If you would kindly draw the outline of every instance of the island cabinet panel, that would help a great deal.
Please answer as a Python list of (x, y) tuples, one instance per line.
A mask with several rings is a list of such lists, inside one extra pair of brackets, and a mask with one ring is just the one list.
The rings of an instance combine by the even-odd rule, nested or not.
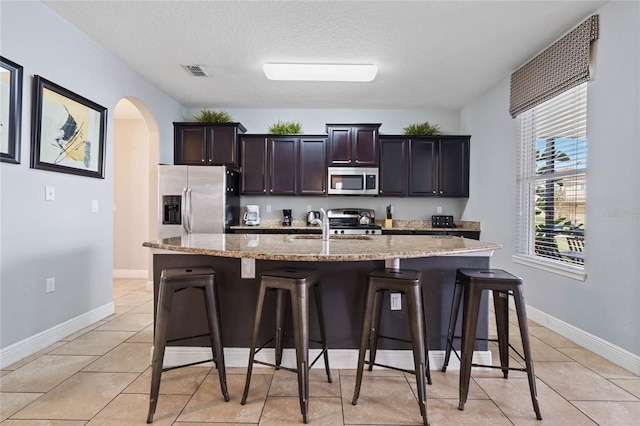
[(240, 123), (208, 124), (204, 123), (174, 123), (174, 164), (187, 165), (199, 165), (214, 166), (221, 165), (238, 166), (238, 135), (244, 133), (245, 129)]
[[(324, 262), (293, 262), (256, 260), (255, 265), (255, 278), (241, 278), (241, 259), (189, 254), (153, 254), (154, 293), (154, 312), (157, 308), (158, 288), (162, 269), (174, 267), (203, 266), (208, 265), (215, 269), (221, 315), (222, 333), (225, 347), (250, 348), (252, 329), (259, 289), (260, 274), (272, 268), (292, 266), (318, 269), (320, 275), (325, 316), (325, 325), (329, 351), (337, 349), (358, 349), (366, 291), (366, 278), (369, 271), (384, 266), (384, 261)], [(457, 268), (488, 268), (490, 257), (468, 257), (444, 256), (401, 260), (402, 268), (422, 271), (423, 289), (423, 299), (427, 320), (430, 351), (444, 351), (447, 332)], [(167, 346), (209, 347), (207, 323), (202, 295), (197, 292), (183, 291), (174, 296)], [(386, 335), (409, 340), (409, 328), (406, 311), (390, 311), (387, 297), (383, 303), (382, 318)], [(482, 301), (477, 336), (486, 338), (488, 331), (488, 303), (486, 298)], [(379, 349), (408, 349), (407, 344), (393, 340), (381, 339)], [(270, 327), (261, 327), (259, 342), (266, 342), (273, 336)], [(318, 330), (317, 315), (311, 314), (309, 318), (309, 329), (313, 336)], [(274, 308), (263, 310), (263, 322), (274, 323)], [(487, 350), (487, 342), (477, 341), (475, 345), (476, 350)], [(293, 348), (293, 338), (285, 340), (285, 348)], [(269, 295), (265, 306), (273, 306), (273, 296)], [(291, 321), (288, 317), (284, 328), (291, 330)]]
[(406, 196), (408, 192), (408, 173), (407, 171), (409, 139), (405, 138), (384, 137), (380, 137), (379, 148), (380, 153), (379, 156), (380, 161), (379, 174), (379, 194), (385, 196)]
[(327, 137), (304, 137), (299, 140), (298, 185), (298, 195), (327, 195), (327, 179), (326, 170), (327, 166), (326, 153)]
[(267, 192), (268, 181), (267, 150), (267, 138), (258, 136), (242, 136), (240, 146), (241, 155), (240, 153), (242, 167), (241, 170), (241, 194), (246, 195), (265, 195)]
[(327, 124), (326, 127), (328, 135), (329, 153), (329, 166), (378, 166), (378, 154), (379, 132), (380, 124)]

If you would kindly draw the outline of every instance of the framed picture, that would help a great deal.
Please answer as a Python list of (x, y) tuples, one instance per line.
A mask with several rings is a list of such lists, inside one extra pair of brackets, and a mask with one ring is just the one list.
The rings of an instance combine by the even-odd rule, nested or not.
[(0, 56), (0, 161), (19, 164), (20, 162), (20, 146), (21, 124), (22, 94), (22, 81), (23, 67), (5, 58)]
[(104, 178), (104, 167), (107, 109), (46, 79), (34, 75), (31, 157), (31, 167), (33, 168), (97, 178)]

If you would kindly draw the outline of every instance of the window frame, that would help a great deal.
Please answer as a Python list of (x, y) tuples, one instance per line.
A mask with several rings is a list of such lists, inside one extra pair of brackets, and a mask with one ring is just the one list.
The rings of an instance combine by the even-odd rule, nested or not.
[[(556, 96), (549, 100), (518, 115), (519, 140), (518, 161), (516, 180), (516, 212), (515, 253), (512, 257), (514, 262), (582, 281), (587, 280), (584, 264), (573, 263), (568, 257), (559, 255), (556, 239), (558, 235), (584, 235), (584, 230), (570, 221), (577, 218), (579, 203), (577, 195), (568, 203), (575, 213), (571, 220), (562, 222), (562, 227), (556, 231), (556, 214), (558, 210), (553, 199), (551, 202), (552, 216), (536, 229), (536, 210), (546, 212), (549, 205), (545, 202), (540, 203), (540, 185), (544, 185), (542, 196), (549, 200), (549, 194), (555, 198), (558, 193), (564, 193), (566, 179), (575, 179), (576, 184), (587, 184), (587, 137), (586, 133), (587, 107), (587, 83), (585, 82)], [(562, 150), (556, 146), (556, 141), (573, 147), (562, 161), (567, 161), (572, 167), (563, 167), (557, 156)], [(541, 152), (539, 146), (542, 141), (546, 150)], [(548, 250), (547, 254), (542, 254), (544, 249)], [(586, 203), (586, 190), (583, 197)], [(576, 191), (580, 188), (576, 185)]]

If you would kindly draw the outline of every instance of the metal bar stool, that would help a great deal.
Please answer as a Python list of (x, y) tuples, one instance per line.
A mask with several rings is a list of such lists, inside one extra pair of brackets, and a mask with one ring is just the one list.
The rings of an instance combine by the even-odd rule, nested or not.
[[(371, 271), (368, 275), (366, 303), (361, 335), (355, 389), (352, 404), (356, 405), (359, 397), (368, 342), (370, 347), (368, 364), (370, 372), (374, 365), (410, 373), (416, 376), (418, 395), (418, 402), (424, 425), (428, 425), (426, 403), (426, 394), (425, 375), (429, 384), (431, 383), (428, 359), (428, 352), (426, 319), (422, 299), (421, 272), (412, 270), (400, 269), (379, 268)], [(411, 340), (400, 339), (379, 334), (380, 322), (384, 294), (389, 291), (405, 293)], [(375, 362), (378, 342), (380, 338), (396, 340), (412, 343), (414, 363), (414, 370), (407, 370)]]
[[(147, 423), (152, 423), (157, 404), (161, 375), (165, 371), (207, 362), (214, 361), (218, 372), (221, 389), (225, 402), (228, 402), (230, 398), (227, 388), (219, 308), (214, 270), (209, 267), (193, 267), (191, 268), (170, 268), (162, 271), (160, 280), (155, 330), (154, 349), (152, 363), (152, 375), (149, 408)], [(201, 289), (204, 296), (212, 355), (212, 359), (163, 369), (163, 362), (168, 333), (172, 302), (175, 294), (186, 289)]]
[[(248, 395), (250, 384), (253, 364), (256, 363), (296, 372), (298, 376), (299, 397), (301, 413), (304, 423), (308, 423), (309, 370), (322, 355), (324, 360), (328, 383), (332, 382), (329, 365), (321, 293), (319, 283), (319, 275), (317, 270), (297, 268), (280, 268), (262, 273), (255, 318), (245, 386), (241, 404), (245, 405)], [(274, 289), (276, 293), (276, 335), (256, 350), (257, 341), (265, 295), (268, 289)], [(295, 369), (281, 366), (283, 347), (283, 336), (286, 299), (286, 291), (290, 293), (293, 321), (293, 331), (296, 353), (297, 365)], [(309, 364), (309, 327), (308, 312), (309, 308), (308, 293), (310, 286), (314, 289), (321, 341), (310, 340), (322, 344), (322, 352)], [(262, 361), (255, 360), (255, 355), (267, 345), (275, 339), (275, 364)]]
[[(461, 356), (453, 349), (460, 362), (459, 410), (463, 410), (467, 399), (472, 366), (476, 367), (497, 368), (502, 370), (504, 378), (508, 377), (509, 370), (526, 371), (528, 376), (529, 385), (534, 411), (538, 420), (542, 420), (537, 397), (534, 369), (532, 360), (522, 279), (502, 270), (496, 269), (479, 270), (473, 269), (458, 269), (457, 273), (450, 321), (448, 331), (444, 364), (441, 371), (445, 372), (450, 358), (454, 338), (461, 338)], [(472, 363), (473, 350), (476, 334), (480, 303), (483, 290), (492, 290), (493, 294), (497, 333), (498, 339), (476, 339), (497, 342), (499, 348), (500, 366), (481, 365)], [(509, 316), (508, 295), (513, 296), (516, 310), (524, 355), (520, 354), (509, 342)], [(464, 290), (464, 299), (462, 336), (454, 336), (458, 313)], [(525, 368), (509, 367), (509, 347), (525, 362)]]

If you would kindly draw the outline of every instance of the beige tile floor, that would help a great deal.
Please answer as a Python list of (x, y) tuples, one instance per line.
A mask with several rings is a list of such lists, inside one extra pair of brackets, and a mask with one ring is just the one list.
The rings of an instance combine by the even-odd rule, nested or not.
[[(114, 286), (116, 314), (70, 336), (38, 353), (0, 371), (0, 422), (5, 425), (145, 425), (150, 378), (149, 356), (152, 339), (152, 293), (145, 291), (145, 280), (115, 279)], [(541, 326), (531, 322), (531, 334), (540, 404), (544, 420), (536, 421), (532, 408), (525, 373), (513, 372), (506, 381), (497, 370), (473, 372), (468, 401), (464, 411), (458, 411), (458, 371), (432, 372), (433, 385), (427, 387), (428, 414), (431, 425), (640, 425), (640, 378)], [(298, 405), (296, 378), (292, 373), (265, 368), (256, 368), (247, 405), (239, 404), (245, 380), (245, 369), (229, 368), (227, 373), (231, 402), (225, 403), (221, 397), (215, 369), (200, 366), (169, 371), (163, 374), (154, 425), (277, 425), (302, 423)], [(321, 369), (314, 369), (311, 374), (309, 420), (312, 425), (408, 425), (421, 423), (415, 392), (414, 376), (382, 369), (365, 374), (361, 395), (357, 406), (350, 405), (356, 376), (354, 370), (333, 370), (334, 383), (328, 385)]]

